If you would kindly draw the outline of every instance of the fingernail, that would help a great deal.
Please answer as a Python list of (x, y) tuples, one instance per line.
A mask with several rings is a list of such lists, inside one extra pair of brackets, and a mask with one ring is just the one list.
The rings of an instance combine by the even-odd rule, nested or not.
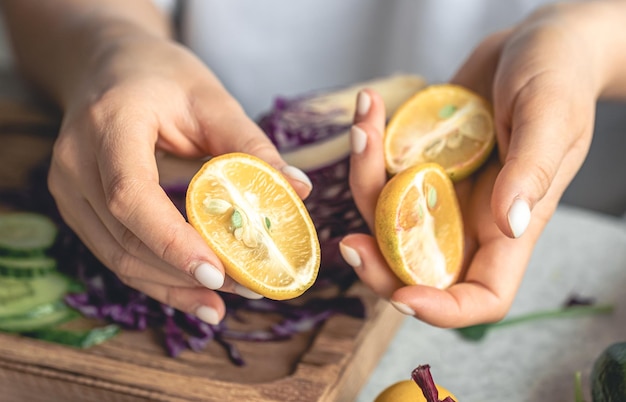
[(523, 200), (518, 198), (513, 203), (508, 213), (508, 220), (509, 226), (515, 238), (519, 238), (526, 230), (530, 222), (531, 214), (530, 208), (527, 202)]
[(362, 262), (360, 257), (356, 250), (352, 248), (347, 246), (340, 242), (339, 245), (340, 252), (344, 260), (351, 266), (355, 268), (361, 266)]
[(357, 126), (352, 126), (350, 130), (350, 139), (351, 149), (354, 154), (360, 154), (364, 151), (367, 144), (367, 135), (362, 129)]
[(357, 104), (356, 111), (358, 116), (362, 116), (366, 115), (369, 111), (371, 104), (371, 100), (370, 95), (363, 91), (360, 91), (357, 96)]
[(216, 310), (210, 307), (206, 306), (201, 306), (196, 309), (195, 315), (200, 319), (205, 322), (212, 325), (217, 325), (220, 321), (219, 316)]
[(194, 272), (195, 277), (201, 284), (210, 289), (216, 290), (222, 287), (224, 283), (224, 275), (214, 266), (208, 263), (203, 263), (198, 266)]
[(243, 297), (250, 299), (259, 299), (263, 298), (263, 296), (241, 285), (237, 284), (236, 284), (234, 289), (237, 294)]
[(414, 316), (415, 312), (407, 305), (403, 303), (391, 300), (391, 304), (401, 313), (410, 316)]
[(302, 170), (290, 165), (288, 165), (282, 168), (282, 172), (287, 176), (293, 179), (301, 182), (308, 186), (309, 188), (313, 187), (310, 179)]

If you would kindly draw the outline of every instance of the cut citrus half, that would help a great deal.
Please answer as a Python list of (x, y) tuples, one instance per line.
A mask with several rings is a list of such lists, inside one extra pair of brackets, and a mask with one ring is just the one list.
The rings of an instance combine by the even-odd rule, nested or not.
[(450, 84), (429, 85), (415, 94), (398, 108), (387, 125), (384, 137), (384, 150), (387, 170), (392, 175), (420, 163), (434, 162), (442, 165), (450, 177), (456, 182), (468, 176), (484, 163), (495, 145), (495, 132), (491, 104), (479, 95), (461, 86)]
[(456, 281), (461, 271), (464, 244), (462, 219), (455, 191), (451, 180), (442, 167), (434, 163), (427, 163), (408, 168), (394, 176), (386, 183), (378, 199), (375, 212), (375, 234), (380, 249), (390, 267), (402, 282), (408, 285), (420, 284), (441, 288), (446, 288)]
[(282, 174), (264, 161), (250, 155), (239, 153), (232, 153), (215, 157), (206, 162), (190, 181), (186, 199), (186, 209), (189, 222), (200, 234), (224, 264), (226, 273), (240, 284), (268, 298), (279, 300), (295, 298), (311, 287), (317, 277), (320, 263), (320, 247), (315, 228), (305, 205)]

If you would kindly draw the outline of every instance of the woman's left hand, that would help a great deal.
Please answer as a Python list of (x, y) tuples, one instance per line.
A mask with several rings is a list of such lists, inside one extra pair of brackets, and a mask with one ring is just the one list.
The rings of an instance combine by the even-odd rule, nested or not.
[[(499, 152), (473, 175), (455, 185), (464, 221), (465, 238), (464, 275), (459, 282), (443, 290), (421, 285), (405, 286), (393, 274), (380, 252), (374, 237), (363, 234), (347, 235), (340, 244), (341, 253), (363, 281), (380, 296), (389, 299), (399, 311), (439, 327), (460, 327), (499, 320), (506, 315), (514, 299), (537, 240), (556, 209), (563, 193), (583, 163), (591, 144), (596, 102), (599, 96), (624, 83), (626, 74), (615, 75), (617, 59), (609, 50), (615, 44), (611, 26), (626, 31), (618, 22), (625, 17), (613, 17), (624, 3), (607, 1), (543, 7), (514, 29), (492, 35), (481, 43), (451, 81), (476, 91), (493, 102)], [(384, 105), (379, 95), (370, 89), (359, 93), (354, 127), (351, 132), (352, 146), (350, 184), (357, 207), (372, 229), (377, 198), (387, 180), (382, 145), (386, 119)]]

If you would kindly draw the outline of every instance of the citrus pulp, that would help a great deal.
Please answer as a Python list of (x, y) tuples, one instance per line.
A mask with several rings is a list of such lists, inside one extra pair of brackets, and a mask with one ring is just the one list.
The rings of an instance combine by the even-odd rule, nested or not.
[(390, 267), (402, 282), (408, 285), (420, 284), (441, 288), (446, 288), (456, 281), (461, 271), (464, 244), (463, 231), (463, 223), (456, 195), (452, 181), (440, 165), (433, 163), (428, 163), (411, 167), (395, 175), (386, 183), (379, 196), (375, 210), (375, 234), (380, 250)]
[(461, 86), (450, 84), (439, 84), (426, 87), (404, 102), (395, 112), (387, 125), (384, 136), (384, 151), (387, 170), (392, 175), (416, 164), (431, 162), (441, 164), (455, 182), (467, 177), (485, 162), (495, 145), (495, 132), (491, 104), (479, 95)]
[(231, 153), (215, 157), (206, 162), (190, 181), (186, 199), (186, 210), (189, 222), (200, 234), (223, 263), (227, 274), (240, 284), (266, 297), (279, 300), (294, 298), (305, 292), (314, 282), (318, 273), (320, 261), (320, 246), (316, 231), (306, 207), (286, 179), (279, 171), (260, 159), (243, 153)]

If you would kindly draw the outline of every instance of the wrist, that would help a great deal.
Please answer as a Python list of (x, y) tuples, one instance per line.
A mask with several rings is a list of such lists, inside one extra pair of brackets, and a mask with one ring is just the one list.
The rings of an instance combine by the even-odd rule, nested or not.
[(155, 7), (151, 0), (112, 0), (93, 2), (86, 2), (70, 0), (59, 0), (52, 2), (42, 2), (38, 0), (21, 0), (2, 3), (17, 67), (23, 75), (62, 106), (67, 102), (69, 94), (73, 93), (83, 80), (89, 79), (105, 46), (122, 41), (124, 37), (132, 37), (140, 35), (164, 38), (169, 38), (171, 31), (168, 18)]
[[(132, 48), (141, 49), (141, 44), (147, 42), (170, 41), (165, 32), (158, 34), (147, 30), (128, 21), (112, 21), (85, 22), (82, 27), (78, 25), (72, 34), (82, 37), (68, 53), (67, 58), (67, 71), (60, 75), (55, 90), (58, 99), (62, 107), (66, 106), (74, 99), (79, 98), (87, 91), (91, 93), (103, 91), (123, 74), (123, 66), (128, 64), (141, 62), (141, 56), (137, 52), (133, 53)], [(130, 55), (134, 55), (133, 60), (128, 60)]]
[(602, 0), (583, 4), (581, 12), (584, 16), (586, 22), (583, 26), (587, 46), (592, 56), (588, 59), (590, 63), (595, 63), (593, 70), (597, 72), (596, 81), (596, 93), (598, 98), (626, 98), (626, 71), (623, 66), (626, 65), (626, 16), (626, 1), (620, 0)]

